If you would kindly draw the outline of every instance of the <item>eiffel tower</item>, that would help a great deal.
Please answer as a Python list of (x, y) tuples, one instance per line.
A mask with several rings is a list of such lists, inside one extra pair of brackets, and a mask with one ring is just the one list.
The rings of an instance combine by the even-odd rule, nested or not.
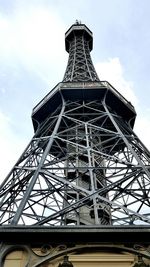
[(24, 229), (59, 229), (76, 229), (76, 227), (88, 229), (112, 229), (115, 235), (117, 227), (132, 227), (133, 233), (139, 226), (149, 229), (150, 221), (150, 153), (134, 132), (133, 128), (136, 116), (136, 112), (132, 104), (125, 99), (109, 82), (100, 80), (93, 65), (90, 54), (93, 46), (93, 38), (92, 33), (85, 24), (77, 22), (69, 28), (65, 35), (65, 46), (69, 56), (68, 62), (63, 81), (58, 84), (33, 108), (32, 118), (35, 134), (11, 171), (1, 185), (0, 190), (0, 221), (1, 229)]

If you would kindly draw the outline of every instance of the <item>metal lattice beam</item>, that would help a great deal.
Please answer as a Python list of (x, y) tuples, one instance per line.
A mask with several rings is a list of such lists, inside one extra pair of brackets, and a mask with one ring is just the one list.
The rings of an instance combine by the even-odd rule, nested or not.
[(41, 126), (9, 176), (6, 180), (1, 188), (0, 194), (1, 198), (0, 212), (0, 220), (1, 224), (21, 224), (54, 225), (77, 224), (116, 224), (123, 225), (127, 224), (150, 223), (150, 216), (149, 212), (150, 204), (150, 189), (149, 159), (150, 155), (133, 131), (126, 123), (122, 121), (121, 117), (113, 112), (111, 112), (109, 107), (102, 101), (101, 102), (95, 101), (79, 104), (79, 101), (71, 102), (64, 102), (59, 109), (60, 113), (51, 117), (52, 132), (48, 130), (50, 124), (48, 119)]

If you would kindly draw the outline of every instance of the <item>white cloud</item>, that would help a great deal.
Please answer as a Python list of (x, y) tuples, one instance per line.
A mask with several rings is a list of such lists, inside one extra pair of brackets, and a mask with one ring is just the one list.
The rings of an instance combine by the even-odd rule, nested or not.
[(0, 142), (0, 147), (1, 151), (0, 156), (0, 182), (2, 181), (11, 169), (16, 162), (22, 152), (27, 144), (27, 140), (26, 137), (19, 137), (15, 132), (13, 129), (13, 125), (10, 118), (4, 114), (0, 111), (0, 131), (1, 135)]
[(10, 64), (14, 61), (27, 67), (28, 71), (35, 71), (41, 78), (49, 83), (49, 79), (51, 70), (61, 68), (55, 63), (59, 60), (63, 63), (65, 58), (64, 47), (64, 38), (65, 26), (60, 17), (56, 14), (54, 9), (41, 6), (32, 6), (32, 5), (28, 7), (28, 10), (24, 10), (23, 7), (17, 9), (13, 15), (8, 17), (0, 14), (0, 34), (1, 38), (0, 47), (0, 58), (6, 61), (7, 60)]
[(135, 124), (135, 131), (138, 136), (143, 143), (147, 148), (149, 151), (150, 149), (150, 120), (149, 113), (150, 115), (150, 110), (146, 110), (146, 109), (141, 110), (140, 106), (137, 110), (137, 118)]
[(138, 100), (134, 92), (133, 83), (134, 82), (128, 81), (124, 78), (124, 71), (120, 61), (119, 58), (111, 58), (107, 60), (106, 61), (97, 63), (95, 66), (98, 74), (101, 80), (105, 80), (112, 84), (113, 87), (117, 90), (129, 101), (134, 105), (137, 106), (138, 104)]
[(143, 143), (149, 148), (150, 146), (150, 137), (149, 139), (150, 133), (150, 119), (148, 114), (150, 113), (150, 112), (146, 111), (140, 107), (140, 102), (138, 98), (136, 96), (133, 82), (131, 81), (126, 80), (124, 76), (124, 70), (119, 58), (111, 58), (107, 60), (106, 61), (97, 63), (95, 66), (98, 74), (101, 80), (106, 80), (112, 84), (124, 97), (134, 105), (137, 113), (137, 116), (135, 125), (134, 130), (135, 132)]
[[(18, 5), (13, 11), (11, 15), (4, 14), (0, 13), (0, 34), (1, 38), (0, 45), (0, 49), (1, 67), (5, 66), (5, 70), (11, 68), (14, 72), (19, 69), (19, 66), (24, 67), (32, 75), (33, 72), (41, 79), (49, 85), (54, 74), (58, 76), (60, 68), (63, 68), (63, 74), (64, 72), (64, 68), (63, 64), (66, 65), (65, 57), (67, 57), (67, 53), (64, 53), (64, 33), (66, 28), (61, 19), (52, 7), (49, 7), (41, 5), (33, 5), (29, 3), (26, 5)], [(0, 134), (1, 132), (0, 145), (1, 150), (0, 157), (0, 182), (5, 177), (17, 160), (29, 141), (26, 136), (21, 135), (21, 131), (19, 130), (19, 121), (17, 117), (15, 122), (13, 123), (10, 117), (6, 116), (3, 112), (0, 111)], [(1, 95), (5, 95), (6, 106), (11, 94), (8, 94), (14, 89), (13, 87), (19, 77), (15, 77), (13, 83), (10, 82), (10, 88), (5, 87), (1, 84), (0, 91)], [(25, 110), (26, 105), (22, 105), (16, 91), (16, 94), (12, 100), (14, 103), (17, 102), (18, 110)], [(12, 76), (8, 77), (5, 72), (0, 74), (2, 78), (5, 78), (11, 80)], [(24, 86), (26, 83), (26, 77), (21, 77)], [(7, 105), (7, 114), (9, 114), (10, 109)], [(27, 88), (28, 92), (32, 95), (31, 89)], [(2, 77), (2, 76), (6, 75), (6, 77)], [(56, 82), (59, 82), (59, 78)], [(10, 112), (13, 112), (12, 108)], [(16, 75), (18, 75), (17, 71)]]

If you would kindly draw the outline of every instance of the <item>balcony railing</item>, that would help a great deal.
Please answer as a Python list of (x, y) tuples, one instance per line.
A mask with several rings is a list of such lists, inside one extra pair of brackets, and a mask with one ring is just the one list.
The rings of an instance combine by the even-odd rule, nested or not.
[(96, 88), (100, 89), (101, 88), (105, 88), (111, 91), (126, 105), (135, 112), (134, 106), (113, 87), (109, 82), (105, 81), (101, 81), (99, 82), (68, 82), (64, 83), (62, 82), (58, 84), (42, 99), (33, 109), (32, 115), (38, 111), (36, 110), (39, 110), (54, 94), (61, 89), (65, 88), (66, 89), (77, 89), (75, 88), (82, 89), (86, 88), (88, 89), (93, 88), (97, 89)]

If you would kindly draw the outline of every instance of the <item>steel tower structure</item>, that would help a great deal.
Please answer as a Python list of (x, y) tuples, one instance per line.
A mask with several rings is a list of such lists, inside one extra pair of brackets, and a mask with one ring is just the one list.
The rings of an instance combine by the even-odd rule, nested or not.
[(131, 225), (150, 224), (150, 153), (133, 131), (136, 114), (134, 107), (112, 86), (107, 81), (100, 81), (94, 68), (90, 55), (93, 44), (92, 32), (83, 24), (76, 23), (72, 25), (65, 35), (65, 41), (66, 49), (69, 54), (69, 60), (63, 80), (41, 100), (39, 104), (33, 109), (32, 118), (35, 133), (31, 141), (13, 168), (0, 187), (0, 224), (13, 226), (20, 225), (48, 226), (91, 225)]

